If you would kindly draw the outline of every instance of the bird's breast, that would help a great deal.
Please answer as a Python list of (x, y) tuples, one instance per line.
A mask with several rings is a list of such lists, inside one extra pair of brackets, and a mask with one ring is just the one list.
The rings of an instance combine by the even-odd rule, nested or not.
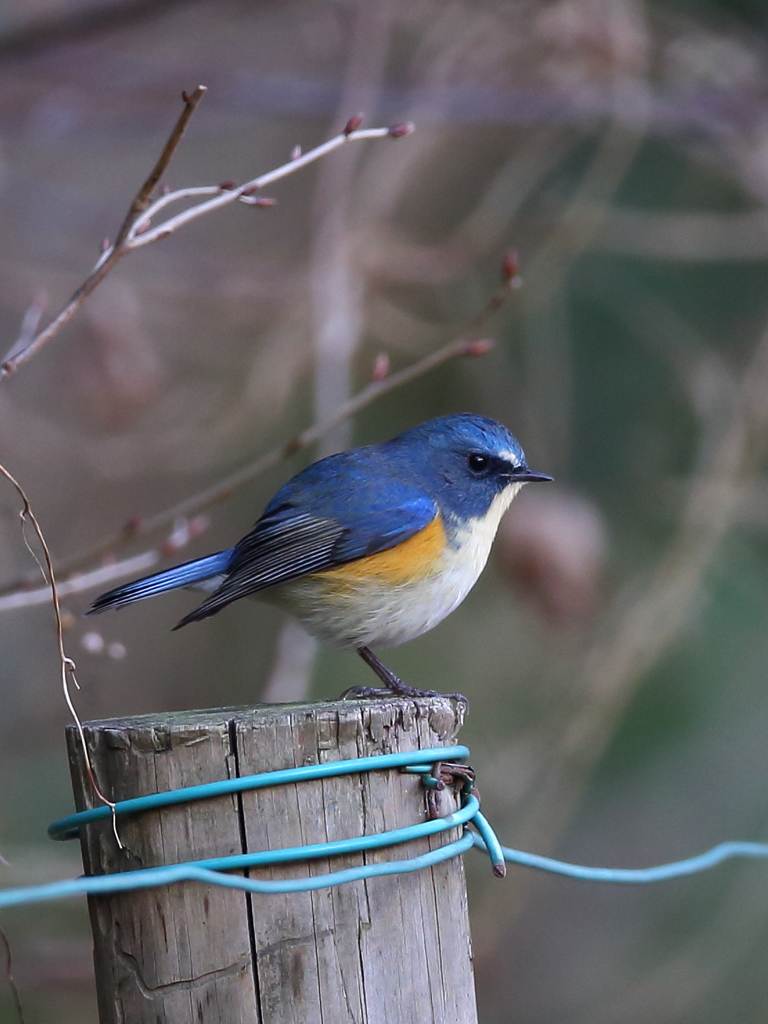
[(426, 527), (405, 541), (391, 548), (356, 560), (323, 572), (322, 576), (328, 585), (342, 588), (367, 583), (384, 583), (394, 587), (405, 585), (426, 578), (440, 570), (441, 564), (448, 541), (446, 530), (440, 513)]
[(521, 482), (507, 487), (495, 496), (485, 515), (453, 522), (448, 529), (449, 541), (444, 558), (444, 570), (453, 569), (460, 573), (474, 574), (471, 586), (476, 580), (486, 563), (502, 517), (521, 488)]
[(338, 646), (394, 646), (414, 638), (434, 627), (462, 602), (485, 566), (500, 519), (516, 492), (511, 487), (497, 497), (485, 516), (459, 522), (438, 515), (426, 528), (395, 547), (316, 574), (307, 576), (278, 588), (280, 602), (288, 606), (312, 634), (322, 641)]

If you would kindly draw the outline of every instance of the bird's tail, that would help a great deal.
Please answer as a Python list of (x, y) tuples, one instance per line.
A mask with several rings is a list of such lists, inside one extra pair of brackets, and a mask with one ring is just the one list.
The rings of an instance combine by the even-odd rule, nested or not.
[(109, 591), (99, 596), (89, 610), (88, 614), (97, 613), (109, 608), (117, 608), (168, 591), (180, 588), (212, 578), (226, 571), (230, 562), (233, 549), (226, 550), (203, 558), (190, 561), (153, 575), (142, 578)]

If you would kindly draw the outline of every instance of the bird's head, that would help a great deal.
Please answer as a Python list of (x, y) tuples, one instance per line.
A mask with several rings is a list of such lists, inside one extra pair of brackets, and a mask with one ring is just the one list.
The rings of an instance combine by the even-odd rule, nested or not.
[(487, 417), (464, 413), (450, 415), (431, 420), (395, 438), (393, 443), (408, 451), (417, 463), (423, 479), (430, 481), (433, 494), (444, 512), (461, 519), (484, 517), (492, 507), (505, 509), (525, 482), (551, 481), (551, 476), (533, 471), (528, 467), (523, 449), (512, 433), (500, 423)]

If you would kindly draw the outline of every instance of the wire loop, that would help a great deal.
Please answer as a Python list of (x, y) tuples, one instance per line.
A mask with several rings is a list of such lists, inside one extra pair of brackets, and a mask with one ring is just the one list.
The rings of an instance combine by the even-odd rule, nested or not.
[[(474, 846), (488, 853), (496, 876), (504, 876), (507, 862), (587, 881), (630, 884), (652, 883), (703, 871), (734, 857), (768, 858), (768, 843), (725, 842), (696, 857), (645, 869), (616, 869), (576, 865), (502, 846), (481, 810), (471, 768), (450, 762), (463, 761), (470, 755), (467, 747), (459, 745), (329, 762), (227, 780), (117, 802), (113, 814), (120, 816), (261, 788), (335, 776), (394, 768), (423, 777), (429, 811), (435, 810), (434, 795), (449, 781), (460, 783), (460, 809), (444, 817), (434, 817), (412, 826), (377, 834), (273, 851), (261, 851), (188, 863), (68, 880), (42, 885), (0, 891), (0, 908), (78, 895), (103, 895), (193, 881), (263, 894), (303, 892), (375, 877), (417, 871), (460, 855)], [(428, 853), (406, 859), (366, 865), (304, 878), (279, 880), (261, 880), (228, 874), (233, 871), (362, 852), (433, 836), (461, 826), (464, 830), (462, 837)], [(112, 817), (113, 807), (102, 806), (60, 819), (49, 826), (49, 836), (59, 841), (78, 837), (83, 826)]]
[[(390, 768), (408, 767), (417, 774), (426, 774), (432, 771), (433, 763), (450, 758), (461, 759), (469, 757), (469, 748), (458, 745), (416, 751), (392, 753), (316, 764), (223, 780), (117, 802), (114, 806), (114, 814), (118, 817), (224, 795), (298, 782)], [(78, 838), (81, 825), (112, 817), (113, 807), (100, 806), (56, 821), (49, 826), (48, 836), (56, 841)], [(422, 759), (429, 761), (421, 764)]]

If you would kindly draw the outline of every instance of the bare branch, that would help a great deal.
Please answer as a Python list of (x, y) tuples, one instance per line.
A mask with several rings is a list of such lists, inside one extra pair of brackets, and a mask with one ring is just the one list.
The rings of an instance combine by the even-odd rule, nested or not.
[[(155, 549), (127, 559), (102, 566), (90, 572), (77, 575), (59, 584), (58, 591), (61, 599), (95, 587), (104, 585), (128, 575), (138, 574), (146, 571), (162, 558), (161, 550)], [(50, 599), (50, 587), (46, 586), (28, 590), (22, 590), (0, 597), (0, 611), (23, 607), (29, 607), (47, 603)]]
[[(185, 224), (215, 210), (235, 202), (242, 202), (256, 206), (271, 206), (275, 201), (254, 197), (254, 193), (319, 159), (350, 141), (387, 137), (398, 138), (412, 130), (412, 125), (345, 131), (307, 153), (291, 159), (287, 163), (236, 188), (217, 186), (203, 186), (181, 189), (163, 194), (152, 203), (151, 197), (179, 144), (191, 117), (207, 89), (201, 85), (190, 95), (182, 93), (185, 106), (149, 176), (142, 185), (131, 204), (113, 244), (104, 247), (94, 268), (53, 321), (32, 337), (25, 338), (24, 331), (0, 366), (0, 381), (8, 377), (30, 359), (60, 331), (78, 311), (86, 299), (123, 256), (130, 252), (166, 237)], [(172, 203), (198, 196), (211, 196), (151, 228), (152, 219)]]
[(5, 361), (11, 360), (31, 343), (38, 329), (41, 318), (48, 300), (47, 295), (43, 290), (39, 290), (34, 296), (22, 319), (19, 336), (5, 357)]
[[(136, 575), (147, 571), (158, 562), (179, 550), (206, 530), (210, 522), (207, 516), (198, 516), (190, 521), (185, 519), (177, 521), (170, 536), (164, 543), (155, 548), (120, 561), (113, 561), (87, 572), (78, 574), (57, 583), (57, 591), (60, 599), (102, 586), (130, 575)], [(50, 598), (50, 587), (46, 585), (35, 589), (19, 590), (0, 596), (0, 612), (22, 607), (29, 607), (47, 603)]]
[(250, 180), (237, 188), (224, 190), (219, 186), (210, 188), (209, 194), (214, 193), (212, 198), (189, 208), (149, 230), (144, 229), (165, 206), (193, 194), (206, 194), (202, 189), (198, 191), (186, 189), (171, 192), (161, 197), (138, 218), (129, 232), (125, 245), (128, 250), (136, 249), (166, 237), (185, 224), (215, 210), (239, 201), (259, 202), (251, 199), (253, 193), (320, 159), (349, 141), (386, 137), (390, 135), (390, 128), (376, 128), (356, 131), (347, 134), (343, 132), (312, 150), (267, 173)]
[(192, 94), (182, 93), (184, 107), (155, 165), (134, 199), (117, 235), (113, 248), (117, 250), (121, 247), (139, 216), (147, 210), (153, 192), (170, 163), (192, 116), (207, 90), (207, 86), (199, 85)]
[(24, 346), (20, 338), (13, 347), (11, 353), (0, 366), (0, 381), (11, 375), (23, 363), (27, 361), (60, 331), (78, 310), (88, 296), (128, 250), (127, 239), (139, 216), (146, 210), (150, 196), (160, 177), (167, 167), (193, 113), (207, 88), (201, 84), (190, 97), (183, 93), (185, 106), (161, 154), (152, 171), (137, 193), (120, 228), (114, 245), (104, 248), (93, 270), (56, 318), (42, 331), (34, 335)]

